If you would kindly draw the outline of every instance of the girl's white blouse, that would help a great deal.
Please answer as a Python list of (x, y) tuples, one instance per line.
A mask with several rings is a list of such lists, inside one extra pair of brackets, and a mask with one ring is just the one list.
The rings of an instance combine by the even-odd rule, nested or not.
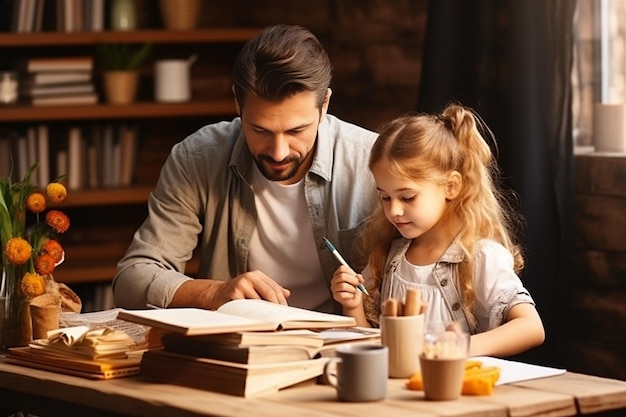
[[(512, 289), (524, 287), (521, 281), (513, 269), (513, 258), (508, 250), (496, 242), (489, 240), (481, 240), (476, 244), (475, 267), (475, 277), (474, 282), (476, 299), (474, 310), (482, 330), (488, 330), (493, 307), (497, 305), (498, 298)], [(404, 300), (407, 288), (419, 288), (422, 300), (428, 304), (426, 321), (439, 321), (448, 322), (452, 319), (442, 295), (433, 277), (432, 271), (435, 264), (423, 265), (412, 265), (404, 256), (393, 275), (390, 287), (390, 294), (382, 294), (382, 301), (390, 296), (400, 300)]]

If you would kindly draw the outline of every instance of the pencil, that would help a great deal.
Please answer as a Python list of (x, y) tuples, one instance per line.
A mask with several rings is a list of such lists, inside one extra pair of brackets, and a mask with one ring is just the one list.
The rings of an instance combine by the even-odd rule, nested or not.
[[(324, 236), (323, 240), (326, 245), (331, 252), (338, 261), (343, 265), (351, 269), (352, 271), (352, 269), (341, 255), (330, 241), (325, 237)], [(369, 295), (369, 294), (363, 284), (358, 284), (357, 288), (365, 295)]]

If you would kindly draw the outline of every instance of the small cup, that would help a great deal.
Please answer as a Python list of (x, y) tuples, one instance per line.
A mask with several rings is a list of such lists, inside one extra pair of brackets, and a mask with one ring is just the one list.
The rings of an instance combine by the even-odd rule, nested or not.
[(190, 78), (190, 64), (188, 60), (182, 59), (170, 59), (166, 60), (160, 60), (155, 63), (155, 100), (159, 102), (185, 102), (189, 101), (191, 97)]
[(429, 359), (421, 355), (420, 361), (423, 384), (424, 395), (427, 400), (433, 400), (437, 401), (458, 399), (461, 395), (465, 368), (466, 358), (448, 359)]
[(387, 316), (383, 315), (380, 317), (381, 339), (382, 344), (389, 348), (389, 378), (407, 378), (416, 372), (420, 370), (419, 356), (422, 351), (424, 320), (424, 314), (419, 315), (401, 316)]
[(469, 347), (469, 334), (454, 326), (446, 326), (440, 322), (427, 324), (424, 335), (423, 351), (419, 358), (423, 383), (424, 395), (427, 400), (455, 400), (461, 396), (464, 376)]
[(327, 380), (337, 391), (337, 397), (339, 401), (354, 402), (363, 402), (383, 400), (387, 396), (388, 370), (388, 347), (379, 345), (366, 343), (364, 344), (352, 344), (341, 346), (336, 349), (336, 357), (331, 358), (325, 367), (324, 373)]

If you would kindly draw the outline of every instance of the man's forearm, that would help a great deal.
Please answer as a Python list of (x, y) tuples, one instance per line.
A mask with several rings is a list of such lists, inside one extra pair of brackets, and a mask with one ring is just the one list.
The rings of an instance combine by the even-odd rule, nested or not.
[(180, 286), (176, 292), (169, 307), (192, 307), (208, 309), (215, 309), (219, 307), (219, 305), (214, 305), (215, 294), (224, 283), (221, 281), (210, 279), (193, 279), (187, 281)]

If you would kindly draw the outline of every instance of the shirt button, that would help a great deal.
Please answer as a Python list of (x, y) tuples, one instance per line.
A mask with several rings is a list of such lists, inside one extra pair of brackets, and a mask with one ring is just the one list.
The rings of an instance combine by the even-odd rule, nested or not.
[(445, 279), (442, 279), (440, 283), (442, 287), (443, 286), (447, 286), (448, 284), (448, 279), (444, 278)]
[(452, 307), (452, 310), (455, 311), (459, 310), (461, 306), (460, 307), (460, 303), (456, 302), (458, 303), (454, 303)]

